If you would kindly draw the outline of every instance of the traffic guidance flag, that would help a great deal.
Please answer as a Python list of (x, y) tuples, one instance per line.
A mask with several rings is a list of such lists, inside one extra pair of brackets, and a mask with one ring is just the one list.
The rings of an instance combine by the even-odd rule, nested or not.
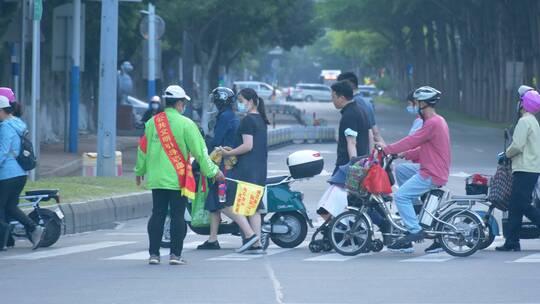
[(249, 216), (253, 215), (256, 211), (260, 201), (262, 199), (265, 189), (264, 187), (255, 184), (239, 181), (231, 180), (237, 182), (237, 190), (235, 199), (233, 207), (233, 212), (240, 215)]

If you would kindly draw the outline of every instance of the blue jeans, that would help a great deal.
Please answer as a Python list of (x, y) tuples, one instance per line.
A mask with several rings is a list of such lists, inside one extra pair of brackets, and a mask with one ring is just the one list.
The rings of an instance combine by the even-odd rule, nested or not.
[(410, 233), (418, 233), (421, 229), (413, 206), (413, 202), (419, 198), (420, 196), (434, 188), (431, 177), (423, 178), (420, 174), (416, 174), (404, 183), (397, 192), (394, 197), (394, 201), (397, 207), (399, 213), (405, 226)]
[(395, 169), (396, 182), (400, 187), (407, 181), (415, 175), (419, 173), (420, 167), (420, 165), (415, 163), (403, 163), (396, 166)]
[[(401, 164), (397, 165), (394, 171), (395, 172), (396, 180), (397, 183), (400, 187), (411, 178), (420, 172), (420, 165), (415, 163), (403, 163)], [(421, 206), (423, 202), (419, 199), (413, 200), (413, 204), (417, 206)]]

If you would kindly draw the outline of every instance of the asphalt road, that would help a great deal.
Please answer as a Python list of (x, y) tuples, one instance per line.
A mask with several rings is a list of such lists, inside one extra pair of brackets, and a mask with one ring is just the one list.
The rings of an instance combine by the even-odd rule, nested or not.
[[(62, 237), (54, 247), (31, 251), (28, 241), (18, 241), (15, 249), (0, 253), (0, 303), (75, 303), (79, 304), (122, 303), (401, 303), (540, 303), (539, 279), (540, 265), (540, 240), (521, 241), (524, 251), (516, 253), (497, 253), (492, 248), (503, 240), (498, 238), (493, 246), (466, 258), (454, 258), (445, 254), (427, 255), (422, 251), (430, 242), (418, 244), (414, 254), (399, 254), (386, 251), (347, 257), (332, 253), (311, 253), (307, 248), (307, 240), (296, 249), (282, 249), (272, 244), (265, 256), (234, 254), (233, 249), (240, 245), (240, 239), (233, 236), (221, 236), (222, 251), (198, 251), (193, 249), (206, 238), (189, 232), (186, 238), (184, 255), (190, 264), (183, 266), (168, 266), (167, 250), (162, 250), (162, 266), (146, 265), (147, 253), (146, 218), (119, 224), (116, 229), (99, 231)], [(464, 175), (475, 172), (493, 173), (496, 153), (502, 148), (502, 131), (466, 126), (450, 122), (453, 146), (452, 177), (448, 187), (455, 193), (462, 194), (464, 187)], [(316, 220), (315, 210), (335, 161), (335, 144), (316, 144), (312, 145), (294, 145), (271, 151), (269, 159), (269, 175), (279, 175), (288, 173), (285, 161), (287, 154), (300, 149), (311, 149), (321, 151), (325, 159), (325, 169), (322, 175), (292, 184), (293, 188), (304, 192), (306, 205), (311, 217)], [(388, 143), (406, 134), (412, 119), (404, 110), (381, 105), (377, 107), (379, 124)], [(339, 118), (339, 112), (329, 103), (298, 103), (298, 107), (305, 107), (333, 123)]]

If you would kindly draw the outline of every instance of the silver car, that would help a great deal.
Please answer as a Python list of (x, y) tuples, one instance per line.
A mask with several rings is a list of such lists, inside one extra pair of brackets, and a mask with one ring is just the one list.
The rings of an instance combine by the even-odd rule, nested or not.
[[(274, 89), (271, 85), (263, 82), (253, 81), (237, 81), (233, 83), (236, 85), (238, 91), (245, 88), (250, 88), (254, 89), (259, 97), (261, 97), (267, 101), (271, 100)], [(281, 91), (275, 88), (276, 97), (277, 101), (283, 98), (283, 95)]]
[(332, 97), (331, 92), (331, 87), (321, 84), (298, 83), (294, 89), (292, 95), (292, 100), (307, 101), (331, 101)]

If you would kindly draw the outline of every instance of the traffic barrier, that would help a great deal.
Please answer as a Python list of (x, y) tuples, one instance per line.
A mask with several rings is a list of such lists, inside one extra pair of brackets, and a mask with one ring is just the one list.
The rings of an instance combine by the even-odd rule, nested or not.
[(290, 143), (299, 144), (306, 142), (312, 144), (318, 142), (335, 142), (335, 129), (331, 127), (313, 126), (296, 126), (294, 127), (290, 127), (268, 130), (268, 146), (271, 147), (278, 146)]

